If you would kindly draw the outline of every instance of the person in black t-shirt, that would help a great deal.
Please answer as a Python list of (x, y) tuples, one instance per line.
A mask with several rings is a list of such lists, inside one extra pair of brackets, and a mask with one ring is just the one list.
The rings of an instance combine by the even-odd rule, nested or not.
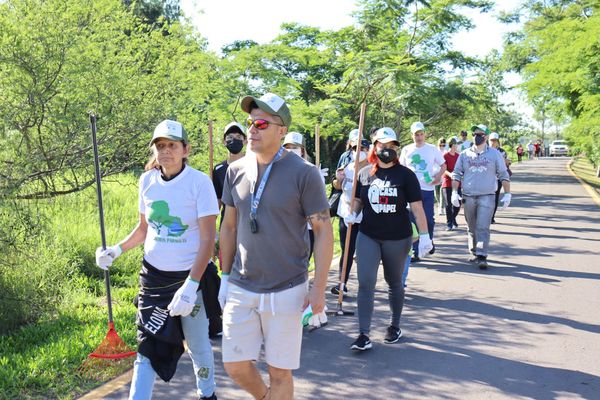
[[(226, 172), (230, 163), (244, 156), (243, 149), (247, 142), (245, 129), (242, 125), (236, 122), (231, 122), (224, 128), (223, 143), (228, 150), (228, 155), (227, 159), (216, 165), (213, 170), (212, 179), (218, 202), (219, 208), (221, 211), (221, 221), (223, 220), (224, 210), (221, 200), (225, 180)], [(214, 338), (221, 335), (222, 331), (222, 321), (221, 317), (209, 318), (209, 337)]]
[(404, 300), (404, 291), (402, 276), (407, 256), (412, 244), (412, 228), (406, 204), (410, 204), (420, 233), (420, 254), (427, 254), (432, 247), (422, 203), (420, 184), (414, 172), (399, 164), (397, 151), (399, 144), (396, 134), (390, 127), (378, 129), (373, 140), (374, 146), (369, 152), (368, 159), (370, 164), (359, 171), (353, 213), (344, 219), (347, 224), (355, 223), (360, 210), (363, 213), (356, 244), (357, 264), (359, 287), (357, 300), (360, 335), (350, 348), (354, 350), (366, 350), (372, 347), (369, 335), (374, 303), (374, 295), (379, 265), (381, 261), (384, 269), (384, 276), (387, 283), (391, 318), (384, 341), (388, 344), (397, 342), (402, 334), (399, 326)]
[(224, 209), (222, 206), (221, 200), (226, 174), (229, 164), (243, 157), (244, 155), (243, 149), (247, 142), (245, 129), (242, 125), (236, 122), (232, 122), (226, 126), (224, 130), (223, 143), (228, 150), (228, 158), (215, 166), (212, 173), (213, 184), (221, 210), (221, 218), (222, 220)]

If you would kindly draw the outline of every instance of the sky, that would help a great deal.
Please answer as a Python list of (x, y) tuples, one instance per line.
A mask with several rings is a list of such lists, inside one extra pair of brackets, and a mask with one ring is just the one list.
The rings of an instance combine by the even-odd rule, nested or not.
[[(350, 15), (356, 8), (355, 0), (311, 0), (293, 1), (271, 0), (257, 0), (252, 3), (240, 0), (181, 0), (181, 6), (184, 13), (192, 22), (203, 37), (207, 39), (209, 49), (219, 53), (223, 46), (237, 40), (250, 39), (260, 43), (268, 43), (280, 33), (280, 25), (285, 22), (295, 22), (328, 30), (336, 30), (354, 23), (354, 18)], [(495, 17), (500, 10), (514, 10), (521, 0), (503, 0), (488, 14), (466, 9), (463, 13), (472, 19), (476, 26), (473, 30), (458, 32), (453, 39), (454, 48), (470, 56), (483, 57), (493, 49), (502, 50), (503, 35), (511, 30), (515, 29), (515, 25), (509, 26), (499, 23)], [(525, 114), (526, 119), (531, 122), (532, 109), (523, 101), (518, 91), (514, 90), (502, 97), (504, 103), (516, 105), (514, 107)], [(521, 80), (517, 74), (505, 74), (505, 83), (510, 86), (516, 86)]]

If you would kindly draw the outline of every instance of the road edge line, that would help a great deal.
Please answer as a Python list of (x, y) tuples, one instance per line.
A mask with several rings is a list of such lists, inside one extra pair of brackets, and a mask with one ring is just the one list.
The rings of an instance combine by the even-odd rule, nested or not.
[(575, 158), (571, 159), (567, 165), (567, 168), (571, 175), (577, 179), (581, 185), (585, 188), (592, 198), (596, 204), (596, 205), (600, 207), (600, 196), (594, 188), (579, 177), (576, 175), (572, 168), (572, 164), (574, 163), (574, 159)]

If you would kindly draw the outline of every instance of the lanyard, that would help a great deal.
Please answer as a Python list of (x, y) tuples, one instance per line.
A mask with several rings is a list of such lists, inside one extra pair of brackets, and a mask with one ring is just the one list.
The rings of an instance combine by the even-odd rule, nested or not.
[(252, 192), (250, 208), (250, 217), (252, 220), (256, 220), (257, 211), (260, 201), (263, 192), (267, 181), (270, 174), (273, 163), (279, 160), (283, 154), (284, 148), (280, 147), (274, 158), (271, 162), (267, 167), (262, 177), (259, 185), (256, 191), (256, 195), (253, 190)]

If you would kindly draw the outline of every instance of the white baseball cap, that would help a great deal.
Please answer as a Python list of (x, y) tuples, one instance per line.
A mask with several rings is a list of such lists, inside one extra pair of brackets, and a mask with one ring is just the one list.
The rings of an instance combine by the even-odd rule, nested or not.
[(234, 121), (234, 122), (229, 123), (224, 129), (224, 136), (225, 136), (232, 131), (239, 131), (242, 135), (246, 136), (246, 132), (244, 127), (239, 123)]
[(157, 125), (154, 131), (150, 144), (151, 147), (157, 139), (161, 138), (165, 138), (171, 140), (177, 141), (181, 141), (185, 144), (189, 143), (187, 133), (180, 122), (175, 121), (166, 119), (168, 120), (164, 120)]
[(414, 134), (419, 131), (425, 131), (425, 127), (423, 123), (419, 121), (412, 123), (410, 129), (412, 134)]
[(399, 144), (396, 134), (392, 128), (386, 127), (384, 127), (377, 130), (373, 139), (373, 143), (377, 142), (384, 143), (388, 143), (394, 141), (398, 146)]
[(297, 132), (290, 132), (286, 134), (284, 138), (283, 145), (288, 144), (299, 145), (297, 146), (305, 147), (304, 139), (303, 135)]
[(489, 135), (489, 139), (492, 140), (499, 140), (499, 134), (495, 132), (493, 132)]

